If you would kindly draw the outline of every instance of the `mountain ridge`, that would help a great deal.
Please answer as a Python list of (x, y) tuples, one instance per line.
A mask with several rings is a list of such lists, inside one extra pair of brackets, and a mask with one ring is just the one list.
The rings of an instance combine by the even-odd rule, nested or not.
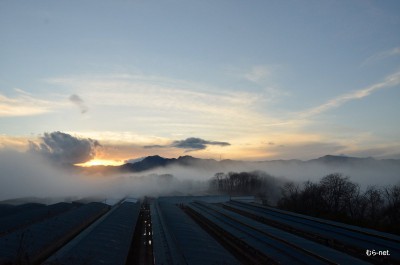
[(276, 160), (251, 161), (235, 160), (228, 159), (222, 160), (195, 158), (197, 157), (187, 155), (176, 158), (165, 158), (158, 155), (154, 155), (152, 156), (148, 156), (137, 162), (129, 163), (129, 162), (119, 166), (93, 166), (86, 169), (90, 171), (90, 168), (108, 172), (116, 172), (130, 173), (143, 172), (155, 169), (164, 168), (172, 166), (193, 167), (213, 169), (213, 168), (217, 169), (224, 168), (228, 169), (232, 166), (244, 165), (259, 165), (274, 166), (278, 165), (282, 166), (289, 165), (294, 165), (303, 166), (319, 164), (334, 168), (340, 168), (344, 166), (352, 166), (359, 167), (368, 165), (373, 166), (378, 166), (383, 168), (386, 166), (395, 166), (400, 168), (400, 159), (378, 159), (370, 157), (364, 157), (366, 158), (343, 156), (327, 155), (314, 159), (307, 160), (291, 159), (286, 160), (282, 159)]

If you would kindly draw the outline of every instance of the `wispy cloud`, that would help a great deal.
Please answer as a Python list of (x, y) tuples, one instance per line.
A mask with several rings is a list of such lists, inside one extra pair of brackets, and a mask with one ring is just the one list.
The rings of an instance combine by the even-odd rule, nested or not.
[(261, 81), (265, 80), (271, 74), (271, 70), (267, 66), (263, 65), (256, 65), (258, 66), (254, 66), (248, 71), (244, 74), (244, 78), (251, 82), (258, 83)]
[(312, 141), (308, 142), (307, 141), (303, 142), (300, 142), (282, 145), (278, 145), (268, 146), (268, 149), (273, 152), (274, 156), (278, 157), (282, 159), (287, 159), (300, 158), (304, 160), (316, 158), (329, 154), (339, 155), (345, 147), (339, 143), (335, 142), (325, 141), (322, 142), (318, 141)]
[(381, 52), (380, 52), (369, 57), (362, 63), (362, 65), (366, 65), (376, 61), (384, 59), (395, 56), (399, 56), (400, 54), (400, 47), (395, 47), (395, 48)]
[(0, 94), (0, 117), (30, 116), (37, 115), (45, 113), (50, 112), (59, 104), (45, 100), (33, 97), (30, 94), (18, 89), (17, 92), (19, 93), (14, 97), (8, 97), (4, 95)]
[(5, 149), (14, 149), (20, 151), (25, 151), (28, 147), (28, 141), (33, 141), (37, 138), (30, 136), (32, 137), (24, 136), (14, 136), (2, 134), (0, 134), (0, 149), (4, 148)]
[(191, 110), (195, 111), (199, 110), (207, 112), (220, 112), (221, 108), (215, 108), (230, 104), (231, 108), (252, 105), (258, 99), (258, 95), (244, 91), (238, 92), (234, 92), (217, 87), (211, 87), (204, 84), (198, 84), (180, 80), (176, 80), (159, 77), (132, 75), (125, 74), (123, 75), (95, 76), (47, 79), (47, 81), (54, 84), (68, 86), (79, 92), (80, 96), (90, 99), (91, 102), (97, 105), (110, 106), (118, 105), (119, 106), (156, 107), (182, 109)]
[(111, 115), (115, 112), (119, 112), (118, 118), (121, 119), (121, 114), (126, 113), (125, 121), (150, 130), (155, 126), (161, 136), (161, 130), (189, 135), (196, 131), (203, 130), (200, 134), (206, 136), (205, 131), (228, 131), (235, 133), (245, 130), (253, 130), (257, 124), (272, 123), (277, 123), (276, 119), (270, 117), (263, 112), (264, 104), (264, 91), (233, 90), (204, 84), (155, 76), (124, 74), (115, 74), (99, 76), (79, 76), (63, 78), (54, 78), (45, 80), (52, 84), (66, 87), (86, 100), (84, 102), (90, 105), (92, 116), (105, 109), (111, 111), (106, 115)]
[(383, 81), (369, 86), (365, 88), (348, 93), (339, 96), (330, 100), (323, 104), (305, 111), (300, 113), (301, 118), (305, 118), (320, 114), (334, 108), (336, 108), (344, 104), (349, 101), (360, 99), (366, 97), (375, 92), (381, 89), (395, 86), (400, 84), (400, 71), (386, 77)]

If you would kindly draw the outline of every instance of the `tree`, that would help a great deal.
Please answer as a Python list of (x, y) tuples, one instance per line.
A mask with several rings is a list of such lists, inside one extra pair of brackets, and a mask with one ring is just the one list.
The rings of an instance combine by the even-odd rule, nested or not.
[(382, 190), (379, 189), (373, 186), (369, 186), (365, 192), (364, 194), (365, 202), (365, 216), (367, 220), (371, 223), (372, 223), (372, 226), (376, 226), (380, 220), (382, 215), (382, 211), (384, 207), (384, 200)]
[(357, 192), (358, 186), (350, 181), (349, 182), (349, 177), (343, 177), (343, 175), (339, 173), (334, 173), (326, 176), (321, 179), (320, 184), (322, 191), (324, 201), (330, 212), (336, 215), (346, 215), (348, 209), (352, 202), (353, 194)]
[(400, 186), (398, 185), (393, 185), (395, 186), (390, 186), (385, 188), (385, 195), (387, 202), (387, 206), (385, 209), (385, 216), (387, 216), (388, 220), (388, 226), (394, 230), (395, 232), (400, 233), (400, 228), (398, 224), (399, 224), (400, 220)]
[(326, 205), (323, 199), (323, 190), (320, 185), (313, 183), (310, 181), (306, 181), (303, 185), (303, 189), (300, 195), (300, 200), (302, 204), (302, 212), (307, 214), (311, 214), (317, 216), (326, 213)]
[(299, 202), (300, 194), (300, 190), (299, 185), (294, 183), (295, 182), (286, 182), (281, 189), (282, 199), (278, 202), (278, 206), (282, 208), (290, 210), (297, 211), (299, 210), (299, 206), (300, 200)]

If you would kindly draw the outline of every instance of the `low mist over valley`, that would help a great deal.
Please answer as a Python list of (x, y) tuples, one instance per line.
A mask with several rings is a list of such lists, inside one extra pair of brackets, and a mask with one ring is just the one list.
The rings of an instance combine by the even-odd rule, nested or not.
[(62, 145), (47, 140), (47, 144), (35, 145), (31, 143), (28, 151), (0, 150), (0, 202), (16, 204), (31, 202), (53, 203), (61, 201), (92, 200), (113, 200), (125, 197), (193, 196), (206, 195), (253, 196), (263, 204), (306, 214), (398, 233), (397, 225), (400, 197), (400, 183), (398, 177), (400, 170), (400, 160), (392, 159), (357, 158), (353, 157), (327, 155), (319, 158), (305, 161), (297, 160), (251, 161), (202, 159), (186, 155), (175, 158), (164, 158), (158, 155), (129, 160), (125, 164), (114, 166), (80, 166), (73, 163), (84, 161), (93, 155), (90, 151), (101, 144), (93, 140), (78, 139), (65, 134), (56, 133), (69, 145)]
[(343, 1), (114, 1), (20, 0), (16, 1), (0, 1), (0, 265), (7, 264), (106, 264), (111, 265), (150, 264), (400, 264), (400, 0), (370, 1), (351, 0)]
[[(165, 158), (158, 156), (151, 156), (118, 166), (99, 166), (81, 167), (73, 164), (69, 153), (65, 150), (56, 155), (49, 151), (45, 153), (37, 148), (24, 152), (12, 150), (0, 150), (0, 162), (1, 200), (11, 199), (21, 197), (74, 197), (97, 196), (122, 196), (127, 195), (144, 196), (209, 194), (216, 191), (210, 190), (210, 181), (218, 174), (228, 174), (234, 172), (259, 172), (273, 179), (268, 190), (277, 198), (284, 183), (291, 182), (300, 184), (306, 181), (318, 181), (327, 174), (338, 173), (347, 176), (364, 190), (369, 186), (383, 186), (399, 184), (400, 160), (390, 159), (379, 160), (372, 158), (359, 158), (329, 155), (315, 159), (304, 161), (296, 160), (251, 161), (202, 159), (189, 156), (183, 156), (176, 158)], [(252, 190), (247, 192), (252, 195)]]

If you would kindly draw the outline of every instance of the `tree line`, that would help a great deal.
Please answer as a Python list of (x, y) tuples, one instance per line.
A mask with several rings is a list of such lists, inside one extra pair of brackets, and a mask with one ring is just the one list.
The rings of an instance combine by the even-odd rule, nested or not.
[(266, 173), (261, 171), (254, 171), (252, 172), (242, 172), (216, 173), (214, 177), (210, 180), (210, 189), (215, 192), (226, 194), (233, 196), (248, 195), (254, 195), (261, 199), (264, 204), (275, 205), (279, 208), (308, 215), (376, 229), (383, 231), (400, 234), (400, 185), (393, 185), (384, 187), (370, 186), (363, 191), (358, 184), (350, 181), (350, 178), (339, 173), (335, 173), (327, 175), (318, 182), (307, 181), (300, 184), (293, 182), (285, 182)]
[(227, 194), (232, 196), (251, 195), (256, 196), (262, 200), (264, 204), (276, 204), (277, 200), (280, 197), (279, 192), (279, 187), (284, 183), (279, 179), (274, 177), (265, 172), (261, 171), (254, 171), (250, 172), (234, 172), (224, 173), (220, 172), (215, 174), (213, 178), (210, 181), (210, 187), (211, 191), (223, 194)]
[(307, 181), (300, 185), (293, 182), (288, 182), (281, 187), (282, 196), (277, 205), (280, 208), (304, 214), (348, 223), (380, 230), (393, 233), (400, 234), (400, 226), (398, 225), (400, 221), (400, 185), (393, 185), (384, 187), (370, 186), (363, 191), (361, 190), (359, 185), (351, 181), (346, 177), (339, 173), (334, 173), (324, 177), (317, 183)]

